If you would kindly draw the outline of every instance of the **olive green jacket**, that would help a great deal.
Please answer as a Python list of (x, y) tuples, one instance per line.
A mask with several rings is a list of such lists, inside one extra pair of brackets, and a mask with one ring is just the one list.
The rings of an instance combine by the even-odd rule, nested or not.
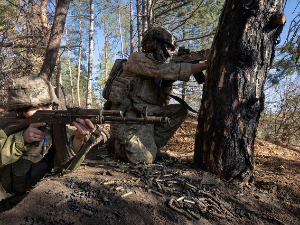
[(76, 154), (73, 150), (73, 139), (74, 137), (72, 129), (67, 129), (67, 135), (71, 156), (69, 161), (64, 165), (59, 164), (57, 149), (54, 149), (51, 129), (46, 129), (44, 133), (44, 140), (37, 145), (24, 143), (23, 134), (24, 130), (7, 136), (2, 127), (2, 119), (5, 117), (1, 117), (0, 120), (0, 212), (1, 210), (1, 199), (10, 199), (7, 201), (20, 201), (25, 196), (26, 192), (32, 188), (40, 179), (44, 177), (46, 173), (51, 171), (51, 169), (58, 169), (59, 172), (63, 169), (74, 170), (80, 166), (89, 150), (96, 144), (101, 142), (103, 143), (110, 137), (110, 133), (108, 131), (97, 125), (94, 131), (90, 136), (86, 137), (83, 145)]
[[(39, 162), (48, 151), (51, 147), (53, 143), (52, 130), (45, 130), (44, 141), (39, 142), (39, 145), (37, 146), (31, 143), (31, 144), (24, 143), (23, 134), (25, 130), (7, 136), (5, 132), (1, 129), (2, 127), (2, 116), (0, 119), (0, 168), (10, 164), (14, 163), (21, 158), (26, 159), (34, 163)], [(71, 153), (74, 157), (76, 155), (73, 149), (73, 139), (74, 137), (72, 129), (67, 129), (67, 133), (68, 141)], [(55, 155), (54, 163), (54, 167), (63, 168), (65, 167), (63, 165), (59, 165), (59, 160), (57, 160)], [(81, 163), (87, 154), (83, 154), (78, 163), (73, 169), (75, 169), (79, 167)], [(87, 141), (89, 137), (85, 137), (85, 142)], [(88, 146), (82, 145), (86, 147)]]
[[(7, 136), (5, 132), (1, 129), (0, 130), (0, 168), (10, 164), (14, 163), (22, 157), (23, 158), (35, 163), (39, 162), (48, 151), (51, 147), (53, 142), (52, 137), (51, 131), (47, 130), (44, 136), (44, 141), (41, 141), (37, 147), (33, 144), (28, 144), (24, 143), (23, 134), (25, 130), (20, 131), (11, 135)], [(75, 156), (72, 146), (73, 140), (72, 132), (68, 132), (68, 137), (72, 154)], [(62, 166), (57, 164), (56, 159), (53, 166), (58, 167)], [(0, 128), (1, 128), (1, 121), (0, 123)], [(0, 118), (0, 122), (1, 120), (3, 118)]]

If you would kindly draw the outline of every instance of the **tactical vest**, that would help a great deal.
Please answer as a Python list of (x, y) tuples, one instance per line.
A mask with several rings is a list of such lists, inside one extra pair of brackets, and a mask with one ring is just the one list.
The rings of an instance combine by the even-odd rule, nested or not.
[(102, 93), (103, 98), (107, 100), (104, 104), (104, 108), (105, 110), (116, 109), (121, 110), (125, 112), (128, 107), (129, 107), (130, 103), (130, 94), (133, 90), (134, 86), (134, 78), (125, 76), (123, 74), (123, 64), (128, 60), (126, 59), (116, 59), (114, 64), (111, 70)]
[(3, 187), (7, 193), (15, 194), (16, 196), (24, 194), (30, 189), (45, 176), (46, 173), (50, 172), (53, 166), (55, 151), (54, 147), (51, 147), (48, 152), (43, 159), (36, 163), (22, 157), (14, 163), (7, 165), (0, 169), (0, 181)]
[[(148, 108), (148, 112), (152, 114), (151, 111), (157, 113), (161, 113), (161, 107), (168, 104), (168, 97), (165, 95), (163, 93), (162, 79), (155, 78), (143, 76), (138, 74), (133, 74), (125, 69), (125, 71), (121, 70), (111, 83), (111, 87), (109, 97), (109, 102), (112, 103), (111, 109), (117, 109), (126, 112), (126, 110), (130, 108), (134, 108), (138, 110), (142, 110), (146, 105)], [(154, 60), (152, 54), (146, 54), (146, 57), (150, 60)], [(172, 89), (172, 87), (169, 88)]]
[(37, 183), (40, 179), (44, 177), (46, 173), (50, 172), (54, 165), (55, 149), (52, 144), (52, 140), (51, 131), (45, 131), (45, 139), (46, 137), (48, 142), (42, 141), (38, 144), (40, 145), (28, 144), (24, 146), (28, 149), (17, 161), (13, 163), (0, 168), (0, 181), (4, 189), (9, 193), (15, 193), (19, 194), (24, 193)]

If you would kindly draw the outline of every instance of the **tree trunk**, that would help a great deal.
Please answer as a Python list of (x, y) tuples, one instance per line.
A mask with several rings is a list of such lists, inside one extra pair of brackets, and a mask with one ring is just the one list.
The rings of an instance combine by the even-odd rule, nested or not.
[(78, 103), (78, 107), (81, 107), (80, 90), (80, 82), (81, 66), (81, 62), (82, 46), (81, 48), (82, 42), (82, 36), (81, 23), (82, 23), (80, 18), (79, 26), (80, 40), (80, 44), (78, 56), (78, 60), (77, 73), (77, 95)]
[(41, 46), (45, 46), (47, 45), (49, 33), (48, 30), (50, 26), (49, 25), (47, 14), (47, 0), (41, 0), (40, 13), (42, 29), (42, 32), (44, 36), (41, 42)]
[[(74, 92), (73, 81), (72, 70), (71, 63), (70, 48), (67, 48), (67, 56), (68, 60), (69, 76), (70, 83), (71, 99), (71, 107), (74, 107)], [(67, 46), (69, 45), (68, 30), (67, 28), (66, 30), (66, 38), (65, 36), (66, 40)], [(69, 104), (68, 106), (70, 106)]]
[(187, 82), (182, 82), (182, 92), (181, 90), (182, 99), (185, 100), (186, 98), (186, 92)]
[(147, 19), (148, 29), (152, 27), (153, 27), (155, 20), (154, 22), (153, 9), (153, 5), (154, 5), (152, 1), (153, 0), (148, 0), (147, 3)]
[(146, 33), (144, 32), (148, 30), (148, 25), (147, 20), (148, 22), (147, 16), (148, 12), (147, 11), (148, 7), (147, 6), (148, 0), (142, 0), (142, 33)]
[(130, 0), (130, 54), (133, 53), (134, 49), (133, 44), (133, 0)]
[(118, 0), (117, 5), (118, 3), (118, 17), (119, 33), (120, 38), (121, 52), (121, 56), (123, 60), (124, 57), (123, 42), (122, 27), (121, 14), (120, 10), (121, 11), (120, 1)]
[(55, 67), (61, 41), (61, 39), (65, 25), (68, 8), (69, 8), (70, 0), (58, 0), (57, 3), (56, 10), (52, 27), (49, 41), (46, 52), (44, 61), (40, 72), (40, 76), (48, 80), (50, 80), (51, 77), (53, 73)]
[[(56, 79), (55, 77), (56, 82), (56, 86), (55, 93), (58, 99), (60, 99), (60, 94), (61, 78), (61, 62), (60, 57), (57, 57), (56, 64), (56, 69), (57, 67), (56, 74)], [(62, 107), (62, 104), (60, 104), (60, 107)]]
[(105, 41), (104, 44), (105, 48), (104, 52), (105, 68), (104, 66), (105, 74), (105, 80), (109, 79), (108, 78), (108, 52), (109, 40), (107, 30), (107, 26), (105, 21), (104, 26), (104, 37)]
[(88, 77), (87, 90), (86, 107), (87, 109), (91, 108), (92, 100), (92, 78), (93, 60), (93, 45), (94, 27), (94, 0), (90, 0), (90, 22), (89, 47), (89, 52), (88, 71)]
[(141, 0), (136, 0), (136, 9), (137, 13), (136, 11), (137, 17), (137, 25), (138, 41), (138, 52), (142, 52), (141, 42), (142, 40), (142, 21), (141, 16), (142, 18), (141, 13)]
[(81, 62), (82, 46), (82, 21), (81, 4), (81, 0), (79, 0), (79, 8), (80, 6), (79, 13), (80, 18), (79, 23), (79, 32), (80, 36), (79, 38), (80, 44), (78, 56), (78, 60), (77, 73), (77, 95), (78, 103), (78, 107), (81, 107), (80, 92), (80, 82), (81, 66)]
[(253, 170), (254, 166), (253, 158), (255, 137), (260, 114), (264, 106), (264, 97), (263, 88), (266, 76), (271, 66), (274, 56), (276, 42), (282, 30), (282, 25), (278, 25), (274, 22), (277, 14), (282, 16), (282, 0), (261, 1), (257, 0), (248, 1), (232, 0), (226, 0), (219, 22), (218, 29), (213, 43), (210, 63), (206, 82), (204, 86), (203, 95), (198, 122), (198, 131), (196, 135), (194, 162), (200, 167), (228, 180), (237, 179), (244, 181), (250, 181), (254, 176)]

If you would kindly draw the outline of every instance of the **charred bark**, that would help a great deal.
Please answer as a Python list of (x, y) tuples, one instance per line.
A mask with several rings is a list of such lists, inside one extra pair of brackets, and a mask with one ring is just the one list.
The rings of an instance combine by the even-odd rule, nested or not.
[(218, 29), (213, 43), (210, 64), (207, 74), (206, 82), (204, 86), (195, 144), (195, 153), (194, 162), (203, 169), (211, 172), (227, 180), (236, 179), (247, 181), (254, 177), (254, 166), (253, 157), (256, 132), (261, 112), (264, 106), (264, 95), (263, 90), (265, 79), (274, 58), (275, 46), (283, 25), (274, 23), (275, 16), (282, 15), (282, 0), (261, 1), (257, 0), (242, 1), (238, 0), (226, 0), (220, 17)]

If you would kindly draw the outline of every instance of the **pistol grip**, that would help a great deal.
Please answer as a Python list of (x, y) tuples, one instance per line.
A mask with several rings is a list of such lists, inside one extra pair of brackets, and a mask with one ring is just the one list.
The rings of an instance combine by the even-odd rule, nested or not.
[[(42, 126), (37, 128), (43, 132), (46, 130), (46, 126)], [(36, 146), (39, 146), (39, 142), (34, 142), (35, 147)]]

